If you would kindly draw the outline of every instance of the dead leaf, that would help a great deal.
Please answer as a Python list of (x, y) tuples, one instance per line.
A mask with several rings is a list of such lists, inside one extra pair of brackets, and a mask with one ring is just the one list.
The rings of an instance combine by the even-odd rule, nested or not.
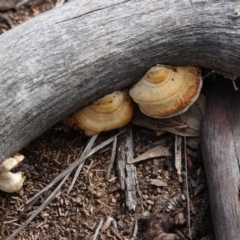
[(158, 157), (165, 156), (171, 156), (171, 154), (168, 149), (168, 148), (165, 147), (160, 145), (161, 146), (157, 146), (151, 149), (140, 155), (136, 158), (128, 162), (130, 163), (134, 163), (146, 160), (147, 159)]
[(157, 186), (158, 187), (167, 187), (168, 185), (164, 182), (158, 179), (150, 179), (150, 184), (153, 185)]

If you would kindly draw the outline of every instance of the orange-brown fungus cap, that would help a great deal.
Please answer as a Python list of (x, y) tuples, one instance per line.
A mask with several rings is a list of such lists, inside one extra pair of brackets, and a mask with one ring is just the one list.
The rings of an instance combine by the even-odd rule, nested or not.
[(119, 128), (127, 124), (131, 119), (133, 115), (133, 103), (131, 99), (126, 91), (116, 91), (111, 94), (109, 94), (93, 102), (92, 104), (77, 112), (73, 116), (75, 124), (85, 131), (86, 136), (91, 136), (103, 131), (108, 131), (114, 129)]
[(156, 84), (161, 82), (165, 80), (166, 79), (167, 79), (170, 69), (165, 67), (164, 68), (162, 67), (154, 67), (150, 69), (145, 75), (146, 76), (144, 76), (147, 81), (151, 83), (156, 83)]
[(160, 65), (158, 65), (151, 68), (143, 77), (137, 84), (132, 87), (129, 93), (133, 99), (139, 106), (142, 112), (147, 115), (157, 118), (166, 118), (174, 116), (182, 113), (186, 111), (197, 99), (199, 95), (202, 84), (202, 80), (199, 73), (199, 69), (194, 67), (171, 67)]

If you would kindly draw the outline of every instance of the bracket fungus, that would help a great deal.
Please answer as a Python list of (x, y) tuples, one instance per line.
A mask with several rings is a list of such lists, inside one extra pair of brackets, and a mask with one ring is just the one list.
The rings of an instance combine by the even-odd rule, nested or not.
[(91, 136), (101, 132), (119, 128), (125, 125), (132, 119), (134, 107), (133, 108), (133, 103), (127, 92), (128, 91), (114, 91), (114, 92), (103, 97), (95, 101), (90, 105), (78, 111), (73, 115), (74, 123), (79, 127), (84, 130), (84, 131), (87, 136)]
[[(156, 65), (146, 72), (140, 81), (133, 85), (128, 94), (127, 90), (121, 91), (116, 91), (97, 100), (88, 106), (74, 113), (73, 116), (65, 119), (63, 121), (67, 126), (72, 127), (75, 125), (82, 128), (87, 136), (91, 136), (101, 132), (119, 128), (127, 124), (132, 119), (134, 109), (132, 100), (137, 103), (142, 113), (150, 117), (161, 119), (163, 121), (172, 118), (172, 120), (177, 120), (171, 117), (180, 115), (187, 121), (186, 119), (190, 118), (189, 114), (181, 115), (184, 113), (196, 102), (199, 96), (202, 85), (202, 80), (199, 69), (195, 67), (185, 66), (176, 66)], [(182, 133), (186, 135), (197, 134), (199, 133), (198, 121), (193, 123), (197, 126), (194, 133), (188, 131)], [(136, 123), (136, 113), (135, 116), (133, 123)], [(190, 123), (194, 122), (194, 116), (192, 120)], [(142, 120), (147, 118), (142, 116)], [(197, 118), (201, 120), (201, 116)]]
[(135, 111), (132, 121), (133, 124), (154, 130), (157, 135), (160, 135), (166, 132), (169, 132), (180, 136), (191, 137), (195, 137), (200, 135), (200, 126), (203, 115), (204, 117), (206, 106), (206, 99), (205, 95), (201, 94), (200, 93), (199, 97), (193, 105), (185, 112), (179, 115), (173, 117), (161, 119), (155, 118), (150, 117), (144, 114), (139, 110)]
[(18, 163), (24, 159), (24, 156), (22, 155), (17, 153), (12, 159), (11, 157), (4, 160), (0, 165), (0, 190), (1, 190), (5, 192), (12, 193), (18, 191), (22, 188), (25, 178), (21, 172), (13, 173), (9, 171), (18, 164)]
[(167, 118), (178, 115), (186, 111), (197, 99), (199, 95), (202, 85), (202, 80), (198, 68), (194, 67), (189, 67), (183, 66), (173, 67), (161, 65), (157, 65), (148, 70), (141, 80), (137, 83), (131, 88), (129, 93), (132, 98), (139, 106), (139, 107), (143, 113), (149, 116), (157, 118)]

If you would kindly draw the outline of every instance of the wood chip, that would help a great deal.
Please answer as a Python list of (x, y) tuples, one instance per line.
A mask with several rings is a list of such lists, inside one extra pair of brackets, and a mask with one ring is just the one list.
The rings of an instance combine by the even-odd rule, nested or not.
[(150, 184), (153, 185), (157, 186), (158, 187), (164, 187), (168, 186), (166, 183), (158, 179), (150, 179)]
[(111, 224), (114, 219), (110, 216), (108, 216), (106, 221), (104, 223), (102, 227), (102, 231), (104, 231), (109, 228)]
[(175, 166), (177, 170), (178, 176), (179, 174), (179, 179), (180, 183), (182, 181), (181, 178), (181, 170), (182, 164), (181, 166), (182, 156), (182, 137), (177, 135), (175, 135)]

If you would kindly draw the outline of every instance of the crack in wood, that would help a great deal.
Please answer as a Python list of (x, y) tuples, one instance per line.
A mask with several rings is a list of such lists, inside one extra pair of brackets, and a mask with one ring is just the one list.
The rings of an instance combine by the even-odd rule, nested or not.
[(132, 0), (126, 0), (124, 1), (119, 3), (113, 4), (109, 6), (95, 9), (87, 12), (78, 16), (76, 16), (72, 18), (71, 18), (58, 22), (54, 23), (57, 24), (67, 22), (73, 20), (78, 19), (82, 17), (90, 14), (96, 12), (103, 10), (105, 10), (109, 8), (111, 8), (115, 6), (120, 5), (127, 2), (129, 2)]

